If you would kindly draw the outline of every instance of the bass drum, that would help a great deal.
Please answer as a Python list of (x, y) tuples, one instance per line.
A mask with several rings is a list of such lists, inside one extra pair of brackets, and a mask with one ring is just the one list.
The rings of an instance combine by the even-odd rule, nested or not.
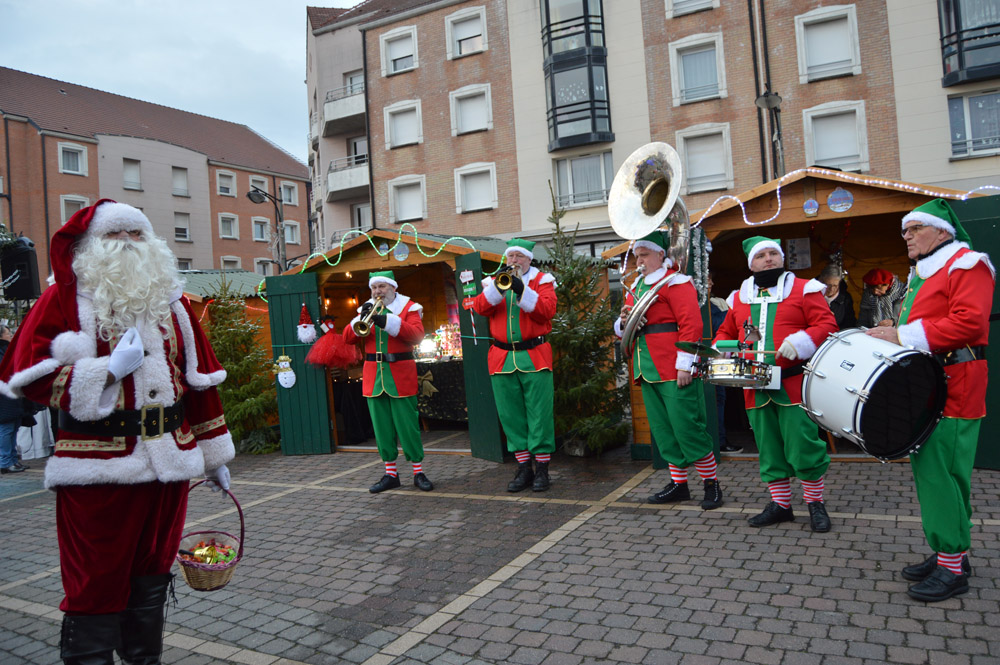
[(862, 327), (835, 332), (821, 345), (805, 367), (802, 388), (802, 405), (814, 421), (823, 428), (858, 445), (867, 453), (883, 462), (904, 457), (915, 451), (931, 434), (942, 416), (947, 395), (945, 374), (942, 366), (931, 354), (867, 336)]

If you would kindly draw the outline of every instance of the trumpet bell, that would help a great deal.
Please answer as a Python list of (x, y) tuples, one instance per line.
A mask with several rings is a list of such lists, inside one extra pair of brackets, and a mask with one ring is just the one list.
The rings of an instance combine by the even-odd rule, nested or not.
[(683, 169), (679, 155), (670, 145), (660, 142), (653, 142), (640, 147), (627, 158), (616, 174), (609, 195), (608, 211), (610, 224), (617, 235), (630, 240), (640, 239), (657, 229), (672, 212), (678, 199), (682, 181)]

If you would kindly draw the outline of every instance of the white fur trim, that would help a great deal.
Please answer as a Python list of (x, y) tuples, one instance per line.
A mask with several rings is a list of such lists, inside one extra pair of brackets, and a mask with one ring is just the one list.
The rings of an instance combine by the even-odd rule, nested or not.
[(772, 240), (767, 240), (759, 242), (753, 246), (747, 256), (747, 262), (748, 268), (750, 268), (753, 260), (756, 255), (763, 250), (771, 248), (776, 249), (781, 255), (783, 261), (784, 261), (785, 255), (780, 244)]
[(384, 283), (390, 285), (395, 289), (398, 288), (398, 284), (395, 280), (385, 277), (379, 276), (369, 278), (369, 288), (372, 288), (375, 284)]
[(681, 371), (690, 372), (696, 358), (695, 354), (686, 353), (688, 352), (678, 351), (675, 366), (676, 370)]
[(132, 454), (126, 457), (119, 457), (108, 459), (87, 459), (53, 456), (46, 462), (44, 483), (47, 489), (65, 485), (118, 484), (138, 484), (157, 480), (157, 476), (150, 465), (147, 450), (143, 442), (139, 442)]
[(83, 358), (91, 358), (96, 357), (96, 339), (81, 332), (66, 331), (56, 336), (50, 346), (50, 356), (61, 365), (71, 365)]
[(636, 240), (633, 245), (633, 251), (638, 248), (645, 248), (656, 252), (663, 253), (666, 257), (666, 249), (660, 246), (653, 242), (644, 240)]
[(204, 468), (207, 470), (213, 470), (224, 464), (226, 464), (235, 457), (235, 449), (230, 432), (226, 433), (216, 437), (208, 439), (198, 440), (198, 447), (202, 452), (204, 459)]
[(825, 294), (827, 286), (821, 282), (815, 279), (809, 279), (809, 280), (804, 287), (803, 291), (803, 295), (817, 292)]
[(537, 292), (525, 284), (524, 289), (518, 303), (519, 308), (524, 311), (529, 313), (534, 311), (539, 297)]
[(659, 281), (665, 276), (667, 268), (666, 267), (662, 267), (647, 275), (644, 275), (642, 278), (645, 284), (649, 285), (653, 285)]
[(674, 278), (667, 284), (667, 287), (671, 287), (687, 283), (693, 281), (690, 275), (685, 275), (675, 274)]
[(809, 335), (805, 330), (799, 330), (786, 337), (785, 340), (792, 344), (796, 351), (798, 360), (805, 360), (811, 357), (817, 351), (817, 346)]
[(556, 282), (556, 278), (550, 273), (543, 273), (539, 281), (540, 284), (552, 283), (554, 289), (557, 285)]
[(405, 307), (410, 301), (409, 297), (402, 294), (396, 293), (391, 303), (386, 306), (386, 309), (393, 314), (400, 315)]
[(385, 332), (392, 337), (397, 337), (400, 331), (402, 319), (397, 315), (389, 312), (386, 316)]
[(901, 345), (929, 352), (931, 351), (921, 318), (900, 326), (897, 329), (897, 334)]
[(138, 209), (125, 203), (104, 203), (97, 207), (87, 230), (87, 235), (102, 236), (108, 233), (140, 229), (144, 235), (150, 236), (154, 235), (152, 227), (146, 215)]
[(317, 335), (315, 327), (313, 324), (301, 324), (297, 326), (297, 336), (300, 342), (304, 344), (312, 344), (316, 339)]
[(169, 482), (186, 480), (204, 475), (206, 467), (204, 456), (198, 446), (188, 450), (182, 450), (178, 449), (172, 432), (161, 437), (145, 441), (139, 441), (136, 447), (144, 446), (151, 466), (155, 475), (160, 481)]
[(0, 386), (0, 392), (9, 397), (19, 397), (23, 396), (22, 388), (43, 377), (57, 370), (60, 366), (59, 362), (51, 358), (48, 358), (33, 366), (19, 372), (13, 375), (8, 383), (5, 383)]
[[(752, 276), (742, 282), (739, 292), (740, 302), (749, 303), (758, 295), (758, 290), (754, 281), (754, 277)], [(787, 270), (779, 280), (783, 279), (782, 288), (782, 299), (787, 298), (791, 293), (794, 283), (795, 275)]]
[(184, 307), (178, 300), (171, 304), (171, 308), (177, 316), (182, 335), (185, 352), (185, 377), (189, 385), (196, 390), (201, 390), (221, 384), (225, 379), (227, 374), (225, 369), (206, 374), (197, 371), (198, 363), (192, 323)]
[(620, 317), (615, 319), (613, 330), (615, 334), (620, 339), (623, 335), (623, 323)]
[(925, 225), (934, 227), (948, 232), (950, 235), (955, 236), (956, 231), (953, 225), (945, 219), (932, 215), (923, 211), (913, 210), (902, 218), (901, 228), (905, 228), (906, 224), (911, 221), (917, 221)]
[(968, 247), (967, 243), (959, 242), (952, 242), (937, 251), (917, 262), (915, 267), (917, 275), (923, 279), (927, 279), (935, 274), (958, 252), (962, 249)]
[(737, 290), (733, 290), (728, 296), (725, 300), (726, 304), (727, 304), (728, 308), (732, 309), (734, 307), (736, 299), (740, 292)]
[(483, 292), (488, 302), (494, 306), (498, 305), (504, 301), (504, 297), (496, 287), (495, 282), (491, 277), (488, 284), (484, 288)]
[(113, 410), (114, 402), (107, 405), (101, 403), (101, 397), (104, 390), (108, 373), (109, 355), (97, 358), (83, 358), (73, 365), (72, 375), (68, 387), (70, 399), (69, 413), (78, 420), (90, 421), (99, 419), (109, 414)]
[(512, 246), (505, 249), (504, 256), (507, 257), (513, 252), (519, 253), (531, 259), (534, 257), (533, 252), (525, 248), (516, 246)]
[(990, 271), (995, 281), (996, 271), (987, 254), (978, 252), (970, 251), (955, 260), (949, 268), (949, 274), (956, 269), (961, 269), (965, 270), (972, 269), (978, 262), (982, 261)]

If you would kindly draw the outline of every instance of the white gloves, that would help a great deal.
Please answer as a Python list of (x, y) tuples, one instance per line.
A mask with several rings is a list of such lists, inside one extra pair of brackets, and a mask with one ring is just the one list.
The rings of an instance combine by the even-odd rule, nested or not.
[(111, 353), (107, 370), (119, 381), (139, 368), (142, 364), (144, 356), (144, 350), (141, 338), (136, 328), (132, 327), (127, 330)]
[(213, 492), (219, 492), (220, 488), (228, 491), (230, 488), (230, 472), (224, 463), (214, 470), (210, 471), (206, 471), (205, 477), (207, 481), (206, 485), (211, 488)]
[(780, 346), (777, 353), (788, 360), (795, 360), (798, 358), (798, 354), (793, 344), (787, 339), (785, 339)]

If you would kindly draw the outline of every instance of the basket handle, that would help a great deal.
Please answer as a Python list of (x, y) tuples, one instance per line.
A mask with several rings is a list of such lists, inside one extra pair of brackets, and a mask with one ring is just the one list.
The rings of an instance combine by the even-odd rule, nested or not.
[[(238, 561), (242, 559), (244, 543), (245, 525), (244, 515), (240, 504), (236, 498), (229, 490), (219, 487), (234, 503), (239, 515), (240, 523), (240, 529), (239, 546), (236, 559), (233, 561)], [(205, 478), (189, 486), (188, 493), (197, 486), (207, 483), (211, 479)]]

